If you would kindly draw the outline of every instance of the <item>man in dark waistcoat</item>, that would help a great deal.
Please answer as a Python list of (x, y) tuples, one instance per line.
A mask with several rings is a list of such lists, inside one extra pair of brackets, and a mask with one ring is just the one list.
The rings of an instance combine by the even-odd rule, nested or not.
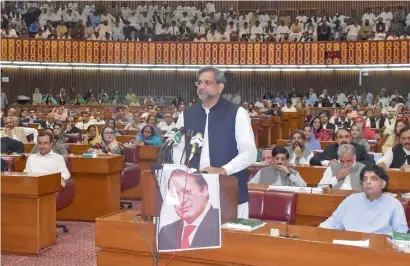
[[(204, 140), (201, 150), (188, 162), (190, 156), (192, 145), (185, 145), (185, 141), (181, 141), (178, 145), (174, 146), (174, 163), (179, 163), (185, 146), (185, 164), (189, 163), (189, 167), (193, 168), (213, 174), (231, 175), (238, 178), (238, 218), (248, 218), (248, 176), (246, 172), (247, 167), (256, 162), (257, 152), (250, 118), (246, 110), (221, 97), (226, 83), (226, 79), (223, 72), (217, 68), (212, 66), (205, 66), (198, 71), (195, 84), (197, 88), (197, 94), (201, 102), (193, 105), (186, 109), (180, 115), (176, 127), (179, 128), (184, 127), (185, 134), (189, 130), (193, 130), (193, 135), (201, 133)], [(220, 195), (223, 196), (223, 190)]]

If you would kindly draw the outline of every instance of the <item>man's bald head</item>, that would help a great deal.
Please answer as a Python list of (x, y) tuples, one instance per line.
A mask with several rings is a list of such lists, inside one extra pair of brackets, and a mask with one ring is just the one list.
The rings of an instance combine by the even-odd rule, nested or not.
[(9, 108), (7, 114), (7, 116), (17, 116), (17, 112), (15, 108)]

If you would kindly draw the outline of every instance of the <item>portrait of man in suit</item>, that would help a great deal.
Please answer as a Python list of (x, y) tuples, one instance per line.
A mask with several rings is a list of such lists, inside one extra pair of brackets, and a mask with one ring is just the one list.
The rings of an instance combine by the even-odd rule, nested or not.
[[(210, 192), (207, 180), (200, 174), (191, 174), (178, 169), (171, 172), (168, 182), (168, 194), (171, 199), (165, 199), (161, 212), (160, 223), (160, 229), (158, 239), (158, 247), (159, 251), (179, 250), (220, 247), (221, 243), (220, 236), (220, 215), (219, 206), (212, 206), (210, 199)], [(169, 218), (163, 211), (164, 208), (172, 208), (179, 219), (169, 223)], [(218, 197), (219, 204), (219, 191), (217, 191)], [(219, 179), (215, 178), (216, 182)]]

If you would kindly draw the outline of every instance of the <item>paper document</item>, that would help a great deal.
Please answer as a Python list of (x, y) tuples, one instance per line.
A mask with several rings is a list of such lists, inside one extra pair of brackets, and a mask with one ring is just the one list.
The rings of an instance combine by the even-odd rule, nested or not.
[(345, 245), (361, 247), (365, 247), (368, 248), (369, 246), (369, 239), (365, 240), (352, 241), (348, 240), (333, 240), (333, 244)]

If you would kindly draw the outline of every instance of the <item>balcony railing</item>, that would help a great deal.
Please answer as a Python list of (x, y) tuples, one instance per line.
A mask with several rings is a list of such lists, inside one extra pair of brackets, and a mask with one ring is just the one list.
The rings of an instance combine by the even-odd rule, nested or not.
[(410, 64), (410, 40), (386, 41), (342, 42), (313, 42), (265, 43), (206, 43), (184, 42), (123, 42), (101, 41), (63, 40), (2, 38), (1, 43), (1, 61), (28, 62), (73, 63), (96, 64), (133, 64), (190, 65), (202, 65), (206, 64), (221, 65), (351, 65), (376, 64)]

